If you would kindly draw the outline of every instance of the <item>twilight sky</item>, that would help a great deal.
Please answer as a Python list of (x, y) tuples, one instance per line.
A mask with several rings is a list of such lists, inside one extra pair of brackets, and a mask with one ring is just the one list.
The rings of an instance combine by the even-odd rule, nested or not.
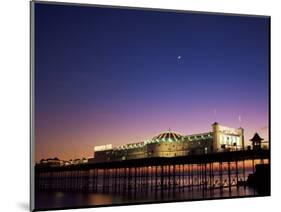
[[(120, 144), (136, 142), (148, 139), (169, 128), (184, 134), (198, 133), (211, 131), (211, 124), (215, 121), (230, 127), (244, 127), (246, 141), (257, 131), (268, 140), (268, 94), (269, 80), (268, 39), (269, 19), (264, 17), (249, 17), (163, 12), (71, 6), (51, 5), (36, 3), (35, 10), (35, 136), (36, 160), (56, 156), (62, 159), (93, 157), (93, 146), (110, 143), (115, 146)], [(241, 115), (240, 124), (237, 118)]]

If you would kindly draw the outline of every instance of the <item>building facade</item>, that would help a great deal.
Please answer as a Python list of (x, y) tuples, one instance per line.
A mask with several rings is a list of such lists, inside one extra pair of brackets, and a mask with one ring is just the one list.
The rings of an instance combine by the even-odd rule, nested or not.
[(221, 125), (215, 122), (212, 126), (212, 131), (198, 134), (186, 135), (169, 130), (161, 133), (151, 139), (137, 143), (132, 143), (114, 147), (110, 144), (94, 147), (94, 157), (88, 160), (90, 163), (112, 161), (117, 161), (135, 159), (155, 157), (173, 157), (200, 154), (207, 154), (215, 152), (228, 151), (235, 151), (244, 149), (244, 130), (241, 128), (232, 128)]

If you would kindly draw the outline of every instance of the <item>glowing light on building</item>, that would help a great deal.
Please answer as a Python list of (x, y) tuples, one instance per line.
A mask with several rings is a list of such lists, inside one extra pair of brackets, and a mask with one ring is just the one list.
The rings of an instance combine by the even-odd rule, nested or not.
[(113, 148), (112, 145), (113, 144), (107, 144), (105, 145), (95, 146), (94, 149), (95, 152), (100, 151), (111, 150)]

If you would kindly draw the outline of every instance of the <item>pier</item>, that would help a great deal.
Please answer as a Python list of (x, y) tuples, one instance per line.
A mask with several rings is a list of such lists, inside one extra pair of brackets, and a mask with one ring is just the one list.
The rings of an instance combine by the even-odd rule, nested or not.
[(248, 175), (254, 173), (257, 164), (269, 164), (270, 160), (270, 154), (269, 150), (248, 150), (244, 151), (221, 152), (208, 154), (183, 156), (181, 157), (166, 157), (146, 158), (130, 160), (114, 161), (98, 163), (87, 163), (83, 164), (58, 167), (35, 167), (35, 189), (40, 190), (78, 191), (87, 192), (110, 192), (114, 193), (123, 192), (156, 192), (168, 190), (169, 191), (182, 191), (185, 189), (191, 190), (196, 189), (204, 190), (223, 189), (227, 188), (231, 192), (232, 186), (245, 186)]

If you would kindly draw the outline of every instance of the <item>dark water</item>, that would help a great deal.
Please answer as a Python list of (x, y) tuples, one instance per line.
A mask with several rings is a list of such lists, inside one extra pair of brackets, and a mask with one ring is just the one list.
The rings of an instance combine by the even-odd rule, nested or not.
[(36, 208), (40, 209), (49, 208), (55, 208), (89, 206), (98, 206), (114, 204), (121, 204), (144, 203), (154, 202), (173, 201), (189, 200), (202, 199), (215, 198), (236, 197), (240, 197), (258, 195), (252, 188), (246, 187), (240, 187), (232, 186), (231, 193), (227, 187), (222, 190), (218, 189), (204, 191), (194, 187), (193, 191), (187, 188), (179, 190), (178, 189), (167, 191), (152, 191), (132, 193), (121, 193), (116, 194), (110, 193), (82, 193), (76, 192), (75, 193), (69, 192), (37, 192), (35, 200), (36, 202)]
[[(159, 189), (160, 177), (158, 172), (156, 179), (155, 177), (151, 180), (151, 176), (155, 175), (154, 169), (148, 171), (148, 178), (139, 174), (137, 176), (137, 181), (130, 181), (131, 189), (122, 190), (125, 181), (119, 180), (117, 184), (121, 186), (114, 191), (114, 179), (110, 178), (108, 182), (108, 191), (103, 190), (103, 175), (102, 170), (99, 174), (99, 177), (96, 182), (89, 181), (89, 187), (97, 184), (97, 189), (93, 192), (56, 192), (37, 190), (35, 196), (35, 205), (37, 209), (85, 207), (108, 205), (143, 203), (175, 201), (206, 199), (214, 199), (234, 197), (241, 197), (265, 195), (267, 194), (258, 194), (253, 188), (241, 186), (236, 187), (237, 179), (246, 181), (245, 177), (254, 172), (253, 170), (251, 161), (246, 163), (245, 173), (243, 173), (243, 168), (241, 162), (239, 165), (237, 174), (235, 170), (235, 165), (231, 164), (230, 175), (229, 175), (227, 167), (224, 163), (222, 174), (222, 180), (224, 188), (220, 190), (220, 178), (218, 170), (218, 166), (214, 166), (214, 189), (202, 188), (197, 172), (196, 165), (192, 171), (193, 175), (189, 177), (187, 170), (183, 170), (184, 178), (179, 177), (176, 169), (176, 184), (185, 186), (168, 189), (169, 181), (170, 177), (164, 171), (164, 188), (162, 191)], [(152, 188), (150, 186), (146, 187), (143, 181), (148, 183), (148, 185), (158, 185), (158, 189)], [(229, 180), (231, 180), (231, 192), (229, 189)], [(192, 185), (189, 179), (193, 179)], [(120, 178), (123, 179), (123, 172)], [(209, 176), (208, 171), (206, 176)]]

